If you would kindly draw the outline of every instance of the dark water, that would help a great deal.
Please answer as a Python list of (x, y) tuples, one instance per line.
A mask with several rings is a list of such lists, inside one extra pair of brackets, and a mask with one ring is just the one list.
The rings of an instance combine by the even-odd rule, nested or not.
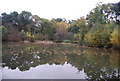
[(92, 48), (84, 47), (76, 45), (69, 45), (51, 44), (41, 44), (37, 45), (33, 44), (3, 44), (2, 62), (4, 63), (2, 71), (2, 78), (5, 79), (89, 79), (87, 80), (91, 79), (97, 81), (97, 80), (106, 79), (113, 79), (117, 78), (118, 79), (119, 70), (118, 69), (118, 61), (119, 53), (118, 51), (114, 51), (101, 49)]

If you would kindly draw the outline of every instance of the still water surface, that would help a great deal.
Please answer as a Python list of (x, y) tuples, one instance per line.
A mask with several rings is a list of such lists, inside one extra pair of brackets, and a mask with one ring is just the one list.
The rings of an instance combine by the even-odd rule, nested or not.
[(118, 78), (118, 72), (119, 74), (118, 67), (118, 56), (119, 52), (118, 51), (114, 51), (94, 48), (84, 47), (77, 45), (71, 45), (53, 44), (41, 44), (37, 45), (33, 44), (3, 44), (2, 62), (4, 63), (2, 71), (2, 78), (5, 79), (90, 79), (97, 80), (114, 78)]

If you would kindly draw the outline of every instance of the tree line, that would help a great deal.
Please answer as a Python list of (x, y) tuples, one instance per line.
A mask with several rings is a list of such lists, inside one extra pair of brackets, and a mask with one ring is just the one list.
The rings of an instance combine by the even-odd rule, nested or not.
[(2, 35), (1, 33), (2, 39), (2, 41), (21, 41), (28, 40), (32, 42), (33, 42), (36, 40), (46, 40), (58, 42), (66, 42), (84, 44), (91, 46), (103, 47), (108, 48), (112, 47), (116, 48), (120, 48), (120, 35), (118, 32), (120, 29), (120, 2), (116, 3), (107, 3), (109, 4), (98, 3), (96, 7), (89, 12), (86, 17), (80, 17), (79, 19), (75, 20), (67, 20), (64, 18), (52, 18), (51, 20), (39, 17), (38, 15), (32, 15), (32, 13), (27, 11), (22, 11), (19, 15), (19, 13), (15, 11), (10, 13), (11, 14), (3, 13), (1, 14), (0, 18), (2, 18), (2, 25), (0, 26), (0, 30), (2, 30)]

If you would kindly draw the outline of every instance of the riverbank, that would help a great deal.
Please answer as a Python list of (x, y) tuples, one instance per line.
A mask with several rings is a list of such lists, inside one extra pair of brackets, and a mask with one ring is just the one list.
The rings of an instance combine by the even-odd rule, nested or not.
[(27, 41), (14, 42), (4, 42), (2, 43), (6, 43), (10, 45), (18, 44), (22, 44), (20, 45), (25, 44), (37, 44), (35, 45), (44, 44), (52, 44), (65, 45), (74, 45), (74, 46), (76, 45), (79, 46), (77, 45), (90, 48), (102, 49), (107, 50), (117, 50), (119, 49), (110, 48), (98, 47), (90, 46), (85, 44), (73, 43), (66, 43), (60, 42), (46, 41), (40, 41), (38, 40), (34, 42), (32, 42), (25, 40)]
[(4, 43), (13, 44), (17, 44), (15, 43), (20, 44), (58, 44), (71, 45), (78, 45), (80, 44), (67, 43), (58, 42), (48, 41), (37, 41), (33, 42), (27, 41), (21, 41), (19, 42), (2, 42)]

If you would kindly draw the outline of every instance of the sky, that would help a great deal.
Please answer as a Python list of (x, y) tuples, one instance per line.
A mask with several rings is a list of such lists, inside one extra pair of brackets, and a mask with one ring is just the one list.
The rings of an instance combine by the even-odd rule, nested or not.
[(85, 16), (96, 6), (98, 2), (109, 3), (115, 3), (120, 1), (120, 0), (1, 0), (0, 3), (1, 1), (0, 8), (0, 14), (4, 12), (8, 13), (9, 14), (10, 12), (17, 11), (19, 14), (22, 11), (28, 11), (32, 13), (33, 15), (37, 15), (42, 18), (52, 19), (53, 18), (66, 18), (68, 20), (74, 20), (80, 18), (81, 16)]

